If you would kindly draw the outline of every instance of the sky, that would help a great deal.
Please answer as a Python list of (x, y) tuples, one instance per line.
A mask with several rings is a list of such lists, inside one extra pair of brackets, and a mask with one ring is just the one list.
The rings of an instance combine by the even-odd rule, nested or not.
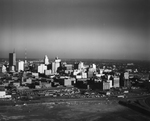
[(9, 53), (14, 51), (14, 47), (18, 58), (23, 58), (26, 49), (28, 59), (29, 58), (44, 58), (44, 55), (48, 55), (49, 58), (54, 58), (56, 55), (60, 58), (68, 58), (107, 59), (119, 59), (150, 60), (150, 32), (149, 15), (150, 17), (149, 8), (149, 0), (0, 0), (0, 57), (8, 58)]

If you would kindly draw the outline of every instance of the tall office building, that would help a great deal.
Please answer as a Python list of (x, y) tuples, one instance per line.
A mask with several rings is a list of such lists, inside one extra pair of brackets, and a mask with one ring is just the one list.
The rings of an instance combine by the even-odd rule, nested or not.
[(57, 73), (58, 66), (59, 68), (60, 66), (61, 59), (58, 59), (58, 57), (56, 57), (54, 62), (52, 62), (52, 73)]
[(49, 64), (49, 60), (47, 55), (45, 55), (44, 60), (44, 64), (47, 65)]
[(54, 75), (55, 71), (55, 62), (52, 62), (52, 72)]
[(19, 61), (18, 64), (18, 72), (23, 71), (24, 71), (24, 61)]
[(61, 58), (60, 60), (57, 56), (55, 59), (55, 73), (57, 73), (58, 66), (59, 68), (60, 66)]
[(16, 66), (16, 53), (14, 51), (13, 53), (9, 53), (9, 66)]

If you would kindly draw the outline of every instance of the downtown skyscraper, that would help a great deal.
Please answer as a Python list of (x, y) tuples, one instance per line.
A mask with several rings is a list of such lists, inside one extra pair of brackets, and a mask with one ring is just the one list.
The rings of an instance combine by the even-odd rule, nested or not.
[(14, 51), (13, 53), (9, 53), (9, 66), (16, 66), (16, 53)]

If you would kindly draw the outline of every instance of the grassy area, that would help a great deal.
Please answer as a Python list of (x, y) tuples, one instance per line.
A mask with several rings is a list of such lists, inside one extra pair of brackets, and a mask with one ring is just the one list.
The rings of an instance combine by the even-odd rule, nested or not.
[(46, 103), (36, 104), (20, 105), (14, 106), (0, 107), (0, 119), (4, 121), (6, 120), (9, 121), (102, 121), (129, 121), (149, 121), (150, 119), (150, 118), (143, 115), (128, 108), (122, 106), (117, 103), (117, 101), (67, 101), (69, 102)]

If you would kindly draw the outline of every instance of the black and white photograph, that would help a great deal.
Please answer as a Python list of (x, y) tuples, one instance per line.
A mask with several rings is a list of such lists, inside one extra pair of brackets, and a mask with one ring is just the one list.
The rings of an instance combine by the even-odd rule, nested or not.
[(150, 121), (150, 0), (0, 0), (0, 121)]

